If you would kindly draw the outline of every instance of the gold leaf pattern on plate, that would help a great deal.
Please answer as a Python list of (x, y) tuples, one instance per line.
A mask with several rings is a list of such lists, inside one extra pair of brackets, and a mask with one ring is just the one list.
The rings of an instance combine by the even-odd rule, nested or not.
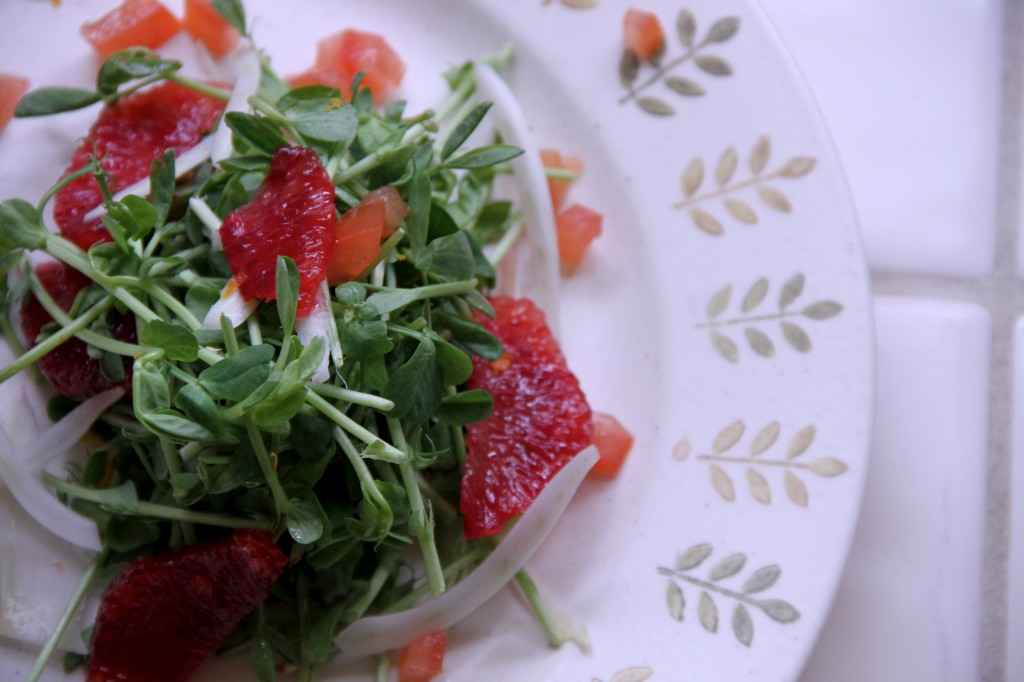
[[(762, 134), (755, 142), (747, 158), (746, 164), (751, 176), (747, 178), (736, 179), (739, 157), (736, 146), (729, 146), (720, 156), (715, 169), (715, 182), (718, 186), (698, 195), (703, 181), (703, 172), (699, 176), (690, 170), (698, 167), (703, 171), (703, 157), (695, 157), (688, 165), (684, 177), (682, 199), (674, 204), (674, 208), (689, 208), (693, 220), (693, 210), (700, 204), (715, 199), (720, 199), (725, 211), (734, 219), (743, 224), (751, 225), (759, 223), (758, 215), (750, 200), (736, 195), (754, 188), (761, 203), (779, 213), (792, 213), (793, 207), (792, 202), (784, 192), (768, 182), (781, 179), (790, 180), (800, 178), (810, 173), (816, 165), (814, 157), (794, 157), (772, 171), (766, 170), (772, 151), (771, 137)], [(704, 228), (694, 220), (698, 228)]]
[(703, 39), (697, 41), (697, 22), (693, 13), (685, 8), (679, 12), (675, 23), (677, 40), (681, 53), (671, 50), (666, 41), (662, 41), (655, 53), (645, 60), (623, 58), (619, 66), (620, 82), (627, 92), (619, 98), (620, 105), (633, 101), (646, 113), (660, 117), (673, 116), (676, 110), (666, 100), (643, 93), (660, 83), (664, 85), (666, 91), (688, 99), (705, 95), (705, 86), (691, 77), (677, 73), (689, 64), (707, 75), (718, 78), (733, 75), (733, 66), (724, 56), (702, 53), (709, 46), (725, 44), (735, 36), (740, 26), (740, 19), (734, 16), (721, 18), (714, 22)]
[[(732, 317), (724, 316), (733, 300), (733, 286), (726, 283), (711, 296), (705, 309), (706, 321), (693, 325), (697, 329), (708, 329), (712, 345), (719, 355), (733, 363), (738, 363), (741, 358), (740, 349), (735, 339), (727, 333), (730, 327), (741, 325), (747, 344), (756, 355), (765, 358), (775, 357), (775, 343), (764, 328), (778, 321), (782, 337), (790, 347), (805, 354), (813, 349), (808, 331), (791, 320), (801, 317), (816, 323), (828, 321), (840, 315), (844, 309), (843, 303), (829, 299), (823, 299), (797, 309), (792, 306), (804, 292), (805, 278), (802, 273), (796, 273), (785, 281), (779, 296), (777, 311), (764, 311), (771, 285), (767, 277), (760, 277), (750, 286), (739, 305), (738, 315)], [(704, 211), (699, 219), (706, 221), (715, 221), (714, 217)], [(703, 211), (699, 208), (693, 207), (690, 214)], [(714, 222), (715, 227), (720, 229), (720, 223)]]
[(814, 425), (805, 426), (780, 447), (782, 428), (780, 421), (773, 421), (755, 432), (749, 442), (745, 453), (737, 454), (735, 449), (743, 440), (747, 424), (739, 419), (721, 430), (715, 438), (711, 448), (712, 454), (699, 454), (697, 461), (707, 463), (713, 488), (723, 500), (734, 502), (736, 498), (736, 482), (727, 469), (742, 467), (750, 496), (761, 504), (771, 505), (773, 497), (769, 475), (776, 476), (771, 472), (780, 472), (782, 487), (788, 499), (798, 507), (808, 508), (810, 499), (806, 474), (826, 478), (839, 477), (848, 471), (847, 463), (830, 456), (818, 457), (809, 462), (801, 458), (810, 448), (815, 439), (817, 431)]
[(720, 599), (732, 605), (731, 629), (738, 642), (749, 648), (753, 644), (755, 627), (754, 614), (759, 611), (776, 623), (783, 624), (793, 623), (801, 617), (799, 611), (788, 602), (780, 599), (762, 599), (757, 596), (777, 586), (782, 574), (781, 566), (774, 564), (763, 566), (747, 575), (738, 589), (724, 584), (739, 578), (747, 564), (747, 556), (741, 553), (733, 554), (713, 565), (703, 579), (697, 571), (714, 550), (708, 542), (691, 547), (678, 557), (673, 568), (659, 567), (656, 572), (668, 578), (665, 597), (670, 617), (676, 622), (684, 623), (687, 604), (686, 589), (699, 589), (697, 605), (698, 622), (705, 631), (714, 634), (718, 632)]

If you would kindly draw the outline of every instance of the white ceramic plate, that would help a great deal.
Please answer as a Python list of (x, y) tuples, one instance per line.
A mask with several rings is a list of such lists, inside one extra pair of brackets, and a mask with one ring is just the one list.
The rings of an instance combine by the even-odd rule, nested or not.
[[(583, 158), (587, 169), (569, 197), (605, 214), (605, 232), (562, 293), (563, 346), (595, 409), (614, 414), (636, 434), (635, 450), (616, 481), (588, 483), (530, 567), (545, 593), (590, 633), (592, 651), (550, 650), (528, 611), (510, 590), (453, 630), (443, 680), (766, 680), (796, 680), (825, 619), (855, 524), (867, 462), (873, 387), (871, 320), (867, 282), (853, 210), (825, 129), (801, 80), (760, 10), (749, 0), (646, 0), (667, 31), (662, 73), (645, 64), (628, 90), (620, 69), (624, 2), (596, 1), (319, 0), (293, 3), (249, 0), (257, 39), (283, 74), (304, 70), (313, 60), (316, 38), (347, 26), (384, 33), (409, 65), (402, 93), (415, 109), (436, 105), (445, 90), (438, 74), (448, 66), (516, 42), (518, 54), (507, 76), (527, 113), (536, 141)], [(11, 0), (0, 6), (0, 63), (39, 86), (89, 84), (98, 63), (78, 36), (76, 26), (117, 3), (112, 0)], [(13, 123), (0, 137), (0, 195), (35, 198), (54, 180), (94, 113)], [(25, 551), (40, 551), (39, 603), (11, 597), (34, 592), (0, 581), (0, 624), (27, 641), (37, 640), (58, 612), (73, 581), (76, 556), (66, 553), (58, 560), (27, 543)], [(19, 680), (31, 663), (30, 647), (8, 645), (0, 659), (2, 678)], [(181, 36), (168, 49), (188, 57), (195, 49)]]

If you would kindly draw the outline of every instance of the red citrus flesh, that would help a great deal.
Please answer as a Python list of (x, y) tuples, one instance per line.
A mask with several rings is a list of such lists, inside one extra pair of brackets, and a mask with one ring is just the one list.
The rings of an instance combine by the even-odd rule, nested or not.
[[(87, 344), (76, 338), (71, 338), (40, 359), (36, 365), (59, 394), (77, 399), (84, 399), (114, 387), (120, 387), (130, 393), (132, 378), (132, 358), (126, 356), (123, 361), (125, 379), (120, 382), (112, 382), (102, 374), (99, 360), (89, 355)], [(67, 265), (59, 262), (46, 262), (36, 267), (35, 272), (41, 283), (57, 304), (65, 311), (70, 310), (79, 292), (91, 283), (89, 278)], [(34, 296), (29, 295), (22, 301), (20, 311), (22, 330), (29, 346), (34, 346), (42, 327), (53, 320)], [(129, 343), (136, 342), (134, 318), (129, 315), (116, 315), (110, 332), (114, 338)]]
[(493, 414), (486, 420), (467, 426), (467, 461), (460, 492), (460, 507), (464, 517), (464, 535), (468, 538), (486, 537), (501, 532), (506, 522), (526, 510), (550, 479), (570, 460), (591, 442), (591, 411), (577, 379), (569, 369), (558, 345), (546, 323), (543, 312), (531, 300), (496, 297), (491, 302), (496, 312), (494, 321), (479, 315), (477, 319), (503, 343), (505, 354), (494, 362), (476, 357), (468, 388), (486, 389), (494, 400)]
[(260, 530), (242, 530), (223, 538), (163, 554), (137, 560), (121, 571), (105, 592), (96, 620), (87, 682), (185, 682), (222, 643), (244, 617), (268, 596), (272, 586), (288, 565), (288, 558), (273, 542), (269, 534)]
[(332, 243), (336, 212), (334, 204), (334, 185), (315, 152), (304, 147), (283, 147), (273, 154), (268, 175), (257, 190), (250, 203), (230, 213), (225, 219), (220, 230), (225, 252), (241, 293), (246, 300), (256, 299), (271, 301), (276, 299), (276, 269), (278, 256), (287, 256), (296, 262), (300, 276), (298, 315), (303, 317), (312, 310), (315, 297), (326, 275), (328, 250)]
[[(96, 155), (105, 172), (112, 193), (126, 188), (148, 176), (153, 160), (170, 148), (179, 154), (195, 146), (216, 124), (225, 103), (175, 83), (166, 82), (128, 96), (103, 109), (86, 137), (75, 150), (65, 176), (87, 165), (90, 155)], [(84, 250), (98, 242), (110, 241), (111, 237), (99, 219), (85, 220), (85, 215), (103, 201), (98, 183), (90, 174), (76, 179), (60, 190), (54, 198), (54, 218), (62, 234)]]

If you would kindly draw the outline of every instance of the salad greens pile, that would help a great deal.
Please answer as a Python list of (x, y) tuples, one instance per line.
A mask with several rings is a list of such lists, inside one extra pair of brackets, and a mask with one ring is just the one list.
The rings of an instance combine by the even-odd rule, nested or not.
[[(463, 150), (491, 104), (474, 100), (471, 62), (445, 73), (453, 95), (439, 110), (407, 115), (404, 102), (394, 101), (379, 112), (357, 75), (349, 99), (327, 85), (291, 89), (261, 59), (261, 81), (248, 110), (227, 112), (222, 123), (231, 129), (232, 155), (182, 176), (170, 151), (152, 163), (147, 196), (113, 196), (97, 160), (57, 183), (35, 206), (19, 198), (0, 202), (0, 299), (8, 312), (31, 293), (55, 319), (30, 350), (20, 344), (9, 314), (0, 315), (1, 334), (20, 356), (0, 372), (0, 381), (8, 379), (73, 335), (85, 341), (111, 381), (125, 380), (123, 357), (132, 358), (132, 394), (103, 413), (93, 430), (100, 438), (82, 467), (45, 479), (78, 512), (96, 521), (104, 543), (98, 583), (134, 558), (193, 543), (224, 528), (259, 527), (289, 541), (291, 565), (266, 602), (237, 631), (228, 648), (249, 646), (259, 679), (271, 680), (278, 661), (297, 667), (303, 680), (336, 649), (331, 637), (365, 614), (395, 612), (457, 581), (493, 549), (493, 541), (464, 541), (457, 502), (465, 454), (462, 426), (489, 416), (492, 398), (484, 391), (462, 389), (472, 370), (472, 355), (496, 361), (503, 353), (500, 342), (474, 319), (474, 311), (494, 315), (483, 293), (495, 284), (495, 264), (514, 242), (523, 222), (510, 203), (492, 197), (493, 180), (521, 150), (499, 143)], [(359, 280), (324, 289), (330, 322), (303, 343), (297, 334), (298, 269), (286, 256), (277, 260), (275, 302), (261, 304), (241, 325), (222, 316), (218, 329), (205, 329), (202, 322), (233, 276), (216, 236), (220, 219), (249, 201), (266, 174), (271, 154), (285, 144), (314, 149), (336, 185), (336, 207), (342, 213), (370, 191), (388, 185), (397, 188), (410, 210), (402, 226), (383, 243), (376, 265)], [(108, 57), (99, 72), (95, 91), (52, 87), (28, 94), (18, 115), (46, 115), (117, 99), (157, 81), (173, 80), (226, 100), (229, 92), (181, 76), (181, 64), (139, 48)], [(44, 225), (44, 209), (57, 191), (80, 174), (95, 175), (105, 196), (103, 221), (113, 239), (83, 251)], [(44, 252), (90, 277), (91, 282), (67, 313), (53, 300), (27, 263), (28, 251)], [(109, 330), (115, 315), (128, 313), (136, 319), (138, 342), (118, 341)], [(75, 401), (55, 397), (49, 405), (54, 421), (69, 413)], [(246, 28), (240, 4), (219, 2), (241, 30)], [(326, 357), (330, 357), (330, 377), (321, 384), (310, 381)]]

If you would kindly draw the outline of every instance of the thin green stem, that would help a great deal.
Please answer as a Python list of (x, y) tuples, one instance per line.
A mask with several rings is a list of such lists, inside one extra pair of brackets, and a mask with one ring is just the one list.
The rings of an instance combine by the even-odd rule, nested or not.
[(45, 207), (56, 193), (79, 178), (83, 176), (92, 174), (93, 168), (88, 164), (60, 179), (57, 183), (44, 193), (36, 207), (39, 214), (42, 215)]
[(29, 365), (33, 365), (40, 359), (54, 349), (65, 342), (90, 324), (113, 305), (113, 301), (108, 295), (76, 319), (21, 356), (12, 363), (0, 371), (0, 384), (16, 374)]
[[(432, 593), (436, 595), (445, 592), (445, 579), (434, 537), (434, 520), (424, 502), (410, 456), (398, 465), (404, 487), (410, 504), (411, 514), (409, 525), (411, 532), (417, 537), (423, 557), (429, 585)], [(387, 422), (392, 439), (397, 447), (410, 455), (408, 443), (406, 441), (402, 424), (398, 419), (388, 417)]]
[(340, 387), (329, 384), (319, 384), (311, 387), (314, 392), (324, 397), (364, 406), (381, 411), (387, 412), (394, 408), (393, 402), (379, 396)]
[(195, 91), (213, 98), (228, 102), (231, 93), (221, 89), (202, 82), (194, 80), (176, 73), (167, 75), (167, 79), (185, 86)]
[(497, 267), (504, 259), (511, 250), (520, 237), (524, 229), (524, 219), (520, 216), (505, 232), (499, 241), (487, 255), (488, 260), (492, 266)]
[(33, 667), (25, 678), (25, 682), (37, 682), (40, 678), (78, 610), (87, 595), (98, 572), (106, 560), (108, 552), (105, 550), (95, 556), (69, 600), (65, 609), (40, 652)]
[(385, 442), (377, 436), (336, 408), (315, 392), (309, 391), (306, 397), (306, 402), (311, 405), (332, 421), (339, 427), (369, 446), (376, 446), (380, 450), (374, 453), (374, 458), (393, 463), (400, 463), (407, 458), (406, 453)]
[(392, 147), (379, 148), (348, 167), (339, 171), (333, 178), (336, 185), (344, 184), (367, 172), (371, 171), (380, 165), (388, 154), (416, 143), (427, 133), (423, 124), (416, 124), (407, 130), (398, 144)]
[(286, 514), (290, 506), (289, 500), (277, 475), (276, 469), (264, 442), (261, 433), (251, 418), (246, 418), (245, 427), (261, 470), (272, 494), (278, 514), (282, 516)]

